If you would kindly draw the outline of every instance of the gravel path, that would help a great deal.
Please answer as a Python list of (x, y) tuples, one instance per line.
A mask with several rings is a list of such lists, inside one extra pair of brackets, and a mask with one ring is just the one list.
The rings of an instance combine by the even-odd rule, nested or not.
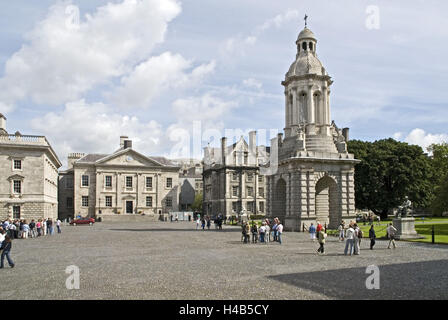
[[(344, 244), (333, 238), (328, 239), (326, 246), (326, 255), (320, 256), (315, 253), (319, 244), (310, 242), (306, 233), (284, 233), (283, 244), (241, 244), (240, 227), (225, 227), (222, 231), (209, 231), (195, 230), (195, 224), (186, 222), (159, 222), (142, 225), (135, 223), (98, 223), (93, 226), (64, 226), (62, 234), (27, 240), (14, 240), (12, 254), (16, 267), (12, 270), (7, 264), (0, 272), (2, 287), (0, 299), (448, 299), (448, 246), (403, 242), (397, 242), (398, 249), (387, 249), (387, 242), (378, 240), (374, 251), (368, 250), (368, 239), (362, 242), (361, 256), (343, 256)], [(80, 268), (80, 290), (70, 290), (66, 289), (66, 267), (72, 265)], [(380, 271), (380, 290), (367, 290), (365, 284), (368, 275), (365, 268), (370, 265), (377, 265)]]

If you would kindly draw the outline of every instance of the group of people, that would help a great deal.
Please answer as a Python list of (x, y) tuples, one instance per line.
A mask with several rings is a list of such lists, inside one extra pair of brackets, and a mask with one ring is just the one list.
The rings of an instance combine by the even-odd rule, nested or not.
[(0, 268), (4, 268), (4, 260), (6, 256), (6, 260), (12, 269), (15, 265), (10, 255), (13, 239), (25, 239), (54, 234), (54, 226), (56, 224), (57, 232), (61, 234), (61, 222), (58, 218), (55, 223), (51, 218), (47, 219), (38, 219), (37, 221), (33, 219), (28, 223), (28, 221), (23, 219), (21, 220), (14, 220), (8, 219), (0, 223), (0, 249), (1, 253)]
[(278, 218), (274, 218), (272, 221), (265, 219), (259, 228), (257, 223), (253, 222), (251, 226), (249, 222), (243, 222), (242, 227), (242, 241), (245, 243), (250, 243), (250, 237), (252, 234), (252, 243), (257, 243), (258, 241), (261, 243), (277, 242), (280, 244), (282, 244), (283, 225)]
[(319, 245), (320, 245), (317, 251), (318, 254), (324, 254), (325, 249), (324, 248), (325, 243), (326, 241), (327, 235), (326, 231), (320, 222), (317, 222), (317, 226), (315, 226), (312, 222), (309, 231), (312, 241), (318, 240)]
[[(197, 230), (201, 228), (203, 231), (207, 227), (208, 230), (210, 230), (212, 220), (210, 216), (206, 215), (201, 218), (198, 214), (198, 216), (196, 220), (196, 228)], [(222, 230), (223, 219), (221, 215), (217, 215), (219, 216), (214, 220), (215, 228), (219, 230)]]

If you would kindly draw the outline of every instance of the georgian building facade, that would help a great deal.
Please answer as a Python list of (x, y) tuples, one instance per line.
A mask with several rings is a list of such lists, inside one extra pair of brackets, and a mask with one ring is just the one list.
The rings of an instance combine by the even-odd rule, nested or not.
[(212, 216), (221, 214), (229, 219), (231, 216), (235, 216), (243, 214), (254, 215), (264, 215), (266, 212), (266, 177), (261, 173), (260, 166), (266, 165), (269, 159), (269, 149), (264, 146), (256, 146), (256, 131), (249, 132), (249, 144), (245, 141), (243, 137), (237, 142), (227, 147), (227, 138), (222, 138), (221, 143), (221, 148), (217, 148), (205, 147), (204, 152), (203, 187), (204, 188), (203, 209), (204, 214)]
[(23, 135), (18, 132), (14, 134), (8, 134), (6, 130), (6, 117), (0, 113), (0, 220), (7, 219), (27, 219), (25, 220), (50, 218), (55, 219), (58, 215), (58, 169), (62, 165), (47, 139), (43, 136), (39, 136)]
[(123, 136), (120, 140), (120, 148), (111, 154), (70, 154), (68, 158), (68, 169), (60, 174), (60, 211), (64, 218), (72, 218), (80, 215), (84, 217), (102, 217), (106, 219), (111, 216), (143, 214), (158, 219), (165, 214), (178, 211), (179, 168), (163, 157), (148, 157), (132, 149), (132, 141)]

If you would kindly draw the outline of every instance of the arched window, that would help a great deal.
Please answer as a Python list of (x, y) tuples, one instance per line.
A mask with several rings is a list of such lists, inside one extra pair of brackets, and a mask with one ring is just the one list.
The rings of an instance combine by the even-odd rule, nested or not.
[(311, 42), (309, 42), (309, 47), (310, 51), (313, 51), (313, 43)]
[(307, 47), (306, 42), (303, 42), (302, 45), (302, 49), (306, 51), (307, 49)]

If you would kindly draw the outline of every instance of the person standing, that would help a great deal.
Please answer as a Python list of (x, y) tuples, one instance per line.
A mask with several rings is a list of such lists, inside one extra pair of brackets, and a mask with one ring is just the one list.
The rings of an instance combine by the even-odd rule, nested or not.
[(277, 229), (278, 225), (276, 221), (274, 221), (274, 223), (272, 227), (273, 239), (274, 242), (277, 241)]
[(338, 228), (339, 234), (339, 241), (344, 241), (345, 225), (344, 221), (342, 221)]
[(15, 223), (11, 223), (9, 226), (9, 234), (11, 238), (12, 239), (16, 238), (16, 227)]
[(198, 230), (201, 222), (199, 216), (196, 221), (196, 230)]
[(209, 216), (207, 216), (207, 229), (210, 230), (211, 222), (211, 220)]
[(22, 230), (22, 237), (23, 239), (27, 239), (29, 234), (29, 225), (28, 225), (26, 220), (23, 221)]
[(44, 237), (46, 235), (48, 230), (47, 229), (47, 219), (44, 219), (42, 222), (42, 229)]
[(393, 223), (390, 223), (386, 230), (387, 230), (387, 234), (389, 239), (388, 249), (390, 249), (391, 242), (393, 245), (394, 249), (396, 248), (395, 239), (395, 234), (397, 230), (392, 224)]
[(345, 245), (344, 255), (347, 255), (348, 253), (351, 255), (352, 255), (354, 244), (354, 235), (355, 231), (353, 228), (352, 224), (350, 224), (348, 229), (347, 229), (345, 237), (346, 241), (346, 247)]
[(318, 255), (320, 253), (324, 254), (324, 246), (326, 239), (327, 236), (323, 229), (321, 229), (318, 234), (318, 241), (320, 245), (319, 249), (317, 251)]
[(265, 222), (263, 222), (261, 227), (259, 229), (259, 233), (260, 243), (264, 243), (265, 241), (265, 235), (266, 229)]
[(54, 229), (53, 222), (51, 218), (49, 218), (47, 222), (47, 226), (48, 232), (46, 232), (50, 235), (53, 235), (54, 231)]
[(376, 234), (374, 229), (374, 225), (372, 223), (370, 230), (369, 230), (370, 246), (370, 250), (373, 250), (373, 248), (375, 244)]
[(1, 259), (0, 264), (0, 269), (3, 268), (4, 268), (4, 260), (5, 256), (6, 256), (8, 263), (12, 269), (15, 265), (13, 261), (10, 256), (11, 246), (12, 248), (12, 242), (10, 237), (8, 236), (6, 236), (4, 241), (3, 241), (1, 246), (0, 249), (2, 251), (0, 259)]
[(281, 246), (282, 243), (282, 238), (283, 226), (281, 222), (279, 221), (278, 220), (277, 231), (277, 240)]
[(359, 238), (358, 236), (359, 228), (356, 222), (354, 225), (353, 243), (354, 241), (354, 255), (359, 255)]
[(33, 218), (29, 224), (30, 234), (31, 239), (32, 238), (35, 238), (36, 236), (35, 224), (35, 220)]
[(265, 242), (267, 245), (270, 241), (270, 226), (271, 225), (267, 224), (265, 226), (266, 230), (265, 228)]
[(57, 230), (59, 235), (61, 232), (61, 221), (58, 219), (56, 222)]
[(309, 229), (309, 231), (311, 240), (314, 241), (316, 238), (316, 228), (312, 222)]
[(37, 234), (38, 237), (41, 236), (42, 230), (42, 223), (41, 219), (39, 219), (36, 224)]
[(256, 223), (254, 222), (251, 229), (252, 237), (252, 243), (257, 243), (258, 241), (258, 227)]

